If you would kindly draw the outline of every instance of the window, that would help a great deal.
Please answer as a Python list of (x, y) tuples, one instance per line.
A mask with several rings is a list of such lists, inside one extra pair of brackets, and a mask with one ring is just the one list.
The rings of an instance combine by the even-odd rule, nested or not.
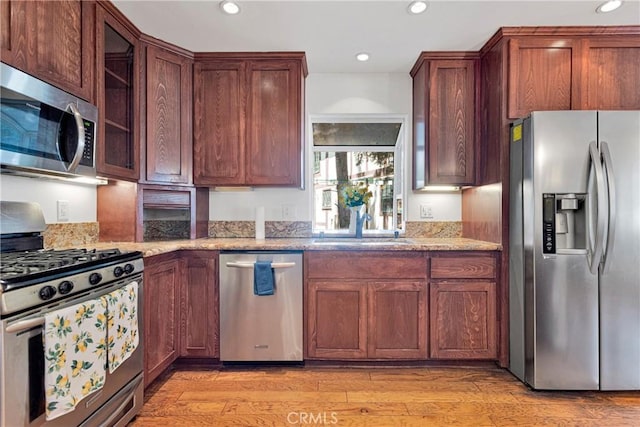
[(366, 211), (372, 218), (366, 223), (364, 232), (368, 234), (399, 229), (403, 229), (402, 204), (402, 149), (404, 137), (404, 117), (373, 116), (311, 116), (310, 121), (313, 155), (313, 213), (314, 231), (344, 233), (348, 232), (351, 212), (344, 204), (341, 195), (343, 189), (347, 186), (364, 184), (372, 194)]

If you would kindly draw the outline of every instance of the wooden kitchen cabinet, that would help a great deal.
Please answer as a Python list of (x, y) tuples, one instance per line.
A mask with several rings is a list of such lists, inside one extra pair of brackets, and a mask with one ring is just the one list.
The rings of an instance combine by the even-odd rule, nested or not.
[(180, 357), (210, 358), (219, 358), (219, 304), (218, 281), (218, 251), (183, 251), (182, 256), (184, 263), (185, 271), (181, 294), (181, 317), (180, 326), (181, 348)]
[(427, 324), (428, 320), (427, 293), (427, 287), (424, 281), (399, 281), (369, 282), (368, 290), (368, 357), (376, 359), (383, 358), (408, 359), (427, 359)]
[(497, 359), (498, 353), (497, 286), (497, 258), (493, 254), (477, 253), (434, 254), (430, 256), (429, 303), (430, 357), (436, 359)]
[(140, 182), (166, 184), (190, 184), (192, 180), (192, 70), (193, 58), (191, 53), (153, 38), (143, 35), (142, 38), (145, 55), (144, 69), (145, 83), (142, 97), (145, 101), (141, 107), (145, 123), (144, 143), (145, 149), (141, 169)]
[(307, 354), (308, 358), (331, 359), (363, 359), (367, 357), (367, 284), (362, 282), (354, 282), (318, 281), (314, 280), (307, 283), (307, 318), (308, 323), (307, 330), (308, 350)]
[[(193, 239), (208, 236), (209, 206), (209, 190), (205, 188), (197, 188), (189, 186), (173, 186), (154, 185), (112, 180), (108, 185), (97, 186), (97, 219), (100, 225), (100, 241), (110, 241), (139, 242), (157, 240)], [(164, 236), (153, 230), (154, 225), (159, 227), (165, 232)]]
[(2, 61), (36, 77), (52, 84), (90, 102), (94, 102), (95, 36), (95, 2), (82, 0), (48, 1), (23, 1), (11, 0), (1, 2), (2, 21), (1, 40), (0, 39)]
[[(523, 118), (533, 111), (546, 110), (627, 110), (640, 109), (640, 91), (638, 91), (640, 51), (640, 26), (624, 26), (620, 27), (511, 27), (501, 28), (480, 50), (481, 86), (482, 99), (480, 113), (482, 126), (480, 139), (478, 184), (483, 185), (502, 181), (504, 193), (508, 194), (509, 161), (509, 126), (514, 119)], [(503, 206), (508, 206), (508, 200), (503, 200)], [(502, 221), (507, 221), (508, 209)]]
[(475, 155), (479, 131), (476, 105), (479, 101), (479, 57), (478, 53), (424, 52), (419, 57), (411, 72), (413, 79), (413, 146), (414, 162), (413, 189), (419, 189), (431, 184), (469, 185), (475, 183), (476, 164)]
[(640, 78), (640, 28), (636, 26), (637, 30), (635, 36), (619, 37), (591, 37), (582, 39), (582, 51), (583, 59), (581, 80), (582, 84), (581, 109), (590, 110), (596, 109), (607, 110), (633, 110), (640, 109), (640, 92), (639, 87)]
[(137, 181), (139, 177), (140, 142), (139, 133), (140, 118), (139, 113), (139, 70), (140, 56), (138, 39), (140, 34), (119, 11), (110, 3), (99, 3), (96, 9), (96, 100), (99, 114), (96, 150), (96, 168), (99, 175), (110, 178)]
[(306, 358), (313, 359), (427, 359), (427, 311), (426, 258), (420, 253), (356, 252), (322, 251), (305, 253), (307, 280), (306, 304), (307, 332), (306, 337), (307, 347)]
[(144, 346), (145, 350), (144, 371), (145, 387), (149, 384), (176, 360), (180, 353), (180, 293), (183, 274), (180, 260), (175, 252), (174, 253), (145, 258), (144, 283)]
[(509, 40), (508, 117), (514, 119), (525, 117), (532, 111), (547, 110), (569, 110), (577, 107), (579, 100), (580, 54), (580, 44), (579, 40), (555, 38), (516, 38)]
[(219, 53), (195, 54), (194, 75), (194, 181), (195, 185), (218, 186), (279, 186), (302, 187), (302, 158), (304, 138), (304, 81), (307, 74), (305, 53), (295, 52), (278, 53)]

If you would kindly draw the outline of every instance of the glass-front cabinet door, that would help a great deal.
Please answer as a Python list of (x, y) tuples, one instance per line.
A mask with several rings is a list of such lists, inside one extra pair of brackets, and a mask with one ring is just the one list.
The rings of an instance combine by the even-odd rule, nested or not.
[(97, 15), (97, 86), (99, 115), (99, 135), (97, 147), (97, 165), (99, 176), (136, 181), (139, 177), (139, 137), (136, 127), (139, 121), (135, 119), (138, 94), (138, 46), (137, 37), (133, 34), (109, 12), (98, 6)]

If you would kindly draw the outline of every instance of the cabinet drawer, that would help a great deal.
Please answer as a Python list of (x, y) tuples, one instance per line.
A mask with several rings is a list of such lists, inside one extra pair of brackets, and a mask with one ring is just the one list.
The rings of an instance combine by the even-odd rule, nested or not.
[(190, 206), (190, 192), (154, 190), (145, 190), (143, 193), (143, 203), (145, 207), (158, 206), (186, 207)]
[(496, 258), (492, 256), (461, 256), (457, 257), (432, 257), (431, 262), (430, 277), (433, 279), (448, 279), (453, 278), (457, 279), (476, 278), (481, 278), (492, 279), (496, 277)]
[(426, 279), (427, 273), (426, 258), (423, 253), (406, 252), (340, 251), (325, 251), (321, 252), (307, 252), (308, 278), (356, 279)]

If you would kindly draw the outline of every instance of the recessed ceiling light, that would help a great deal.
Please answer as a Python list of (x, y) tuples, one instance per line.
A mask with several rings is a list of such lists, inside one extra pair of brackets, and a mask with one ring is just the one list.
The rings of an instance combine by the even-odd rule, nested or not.
[(596, 12), (601, 13), (605, 13), (610, 12), (618, 8), (622, 5), (622, 1), (620, 0), (610, 0), (601, 4), (596, 10)]
[(418, 14), (422, 13), (426, 10), (428, 6), (427, 2), (423, 1), (414, 1), (409, 4), (408, 10), (410, 14)]
[(220, 2), (220, 8), (226, 13), (232, 15), (238, 14), (240, 12), (240, 8), (238, 4), (233, 1), (227, 0)]
[(364, 52), (363, 52), (356, 54), (356, 59), (361, 62), (368, 61), (370, 57), (368, 53)]

